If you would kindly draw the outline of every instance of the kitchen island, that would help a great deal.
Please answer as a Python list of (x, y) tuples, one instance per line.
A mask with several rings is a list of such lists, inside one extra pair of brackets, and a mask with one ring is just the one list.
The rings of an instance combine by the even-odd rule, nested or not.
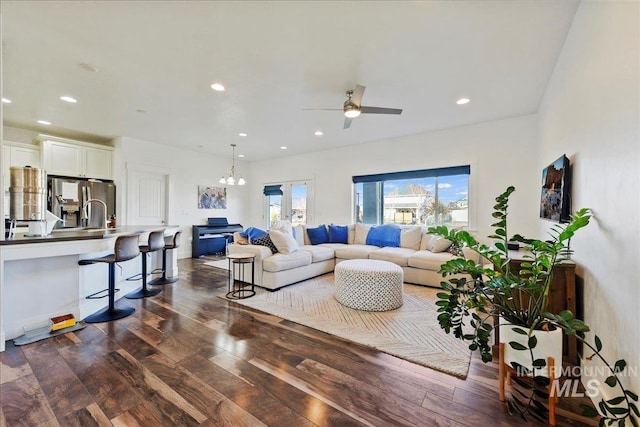
[[(105, 307), (109, 298), (89, 299), (85, 297), (108, 288), (108, 266), (102, 263), (80, 266), (77, 261), (103, 256), (112, 253), (116, 237), (125, 234), (139, 234), (141, 244), (146, 242), (149, 232), (162, 229), (169, 235), (178, 230), (178, 226), (148, 226), (123, 226), (113, 229), (87, 230), (55, 230), (51, 235), (43, 237), (29, 237), (19, 232), (14, 238), (0, 240), (0, 351), (4, 351), (5, 339), (15, 339), (26, 331), (45, 326), (51, 317), (71, 313), (79, 320)], [(116, 299), (139, 287), (141, 282), (125, 279), (141, 272), (141, 261), (138, 257), (129, 261), (118, 263), (116, 270)], [(167, 251), (167, 277), (177, 276), (177, 257), (174, 251)], [(161, 266), (162, 250), (152, 253), (149, 271)]]

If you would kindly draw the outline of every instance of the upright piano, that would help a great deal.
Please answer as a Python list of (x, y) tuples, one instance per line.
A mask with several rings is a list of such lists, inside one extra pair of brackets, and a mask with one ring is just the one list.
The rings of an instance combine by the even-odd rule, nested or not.
[(227, 243), (232, 241), (233, 232), (240, 232), (244, 230), (241, 224), (229, 224), (226, 217), (219, 217), (215, 218), (207, 218), (207, 225), (192, 225), (192, 258), (197, 258), (205, 255), (209, 255), (219, 253), (224, 253)]

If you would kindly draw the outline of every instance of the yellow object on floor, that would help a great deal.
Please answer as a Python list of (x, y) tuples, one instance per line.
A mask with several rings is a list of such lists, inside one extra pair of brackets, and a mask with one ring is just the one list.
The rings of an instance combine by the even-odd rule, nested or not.
[(67, 315), (58, 316), (50, 319), (51, 325), (51, 331), (55, 331), (66, 328), (72, 326), (76, 325), (76, 320), (73, 314), (65, 314)]

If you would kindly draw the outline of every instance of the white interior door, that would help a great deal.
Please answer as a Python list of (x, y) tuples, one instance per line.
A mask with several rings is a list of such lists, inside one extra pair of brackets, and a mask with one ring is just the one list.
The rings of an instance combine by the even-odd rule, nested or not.
[(166, 224), (167, 216), (167, 198), (166, 191), (167, 187), (168, 175), (164, 173), (132, 168), (128, 170), (128, 179), (127, 188), (128, 198), (127, 209), (128, 213), (127, 216), (129, 225), (157, 225)]

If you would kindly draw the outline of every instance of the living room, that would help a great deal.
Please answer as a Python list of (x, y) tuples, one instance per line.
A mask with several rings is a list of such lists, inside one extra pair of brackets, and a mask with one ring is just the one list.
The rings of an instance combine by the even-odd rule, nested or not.
[[(114, 177), (120, 188), (125, 189), (127, 171), (132, 162), (165, 171), (170, 176), (168, 222), (189, 229), (191, 224), (204, 223), (207, 217), (222, 216), (245, 226), (266, 227), (263, 189), (264, 185), (305, 180), (312, 182), (313, 212), (308, 224), (353, 224), (353, 176), (370, 174), (465, 165), (472, 166), (469, 181), (469, 220), (472, 231), (480, 238), (490, 234), (491, 212), (495, 197), (511, 184), (517, 189), (512, 198), (510, 232), (543, 239), (552, 223), (538, 219), (541, 169), (564, 153), (570, 159), (573, 171), (572, 208), (589, 207), (594, 211), (594, 223), (571, 242), (582, 288), (584, 319), (606, 343), (606, 355), (612, 360), (623, 358), (633, 364), (640, 360), (638, 339), (640, 291), (636, 279), (640, 273), (637, 258), (640, 229), (639, 124), (639, 11), (637, 2), (572, 2), (573, 10), (564, 41), (560, 44), (535, 108), (515, 116), (508, 113), (474, 122), (403, 134), (325, 149), (321, 138), (314, 139), (317, 149), (299, 153), (292, 145), (287, 156), (275, 153), (260, 160), (235, 159), (236, 173), (245, 177), (248, 185), (227, 187), (227, 210), (197, 210), (196, 189), (199, 184), (216, 183), (220, 175), (230, 170), (230, 137), (218, 143), (227, 154), (220, 155), (168, 145), (123, 134), (114, 136)], [(5, 119), (12, 104), (4, 104), (2, 141), (30, 143), (37, 134), (47, 132), (41, 127), (26, 128)], [(118, 197), (118, 218), (127, 218), (127, 201), (125, 190)], [(374, 98), (375, 87), (367, 81), (350, 81), (345, 90), (359, 83), (368, 86), (364, 102)], [(472, 97), (469, 107), (481, 109), (493, 100)], [(640, 390), (640, 380), (636, 375), (624, 379), (631, 390)], [(189, 244), (179, 249), (179, 258), (190, 258)], [(385, 105), (387, 99), (372, 104), (403, 108), (401, 99), (397, 105)], [(356, 118), (353, 127), (370, 124)], [(9, 87), (5, 81), (3, 96), (9, 96)], [(243, 138), (234, 140), (243, 151)], [(331, 117), (342, 127), (341, 117)], [(2, 5), (3, 21), (9, 19)], [(451, 108), (459, 108), (451, 98)], [(327, 107), (307, 104), (301, 107)], [(180, 129), (175, 134), (179, 140)]]

